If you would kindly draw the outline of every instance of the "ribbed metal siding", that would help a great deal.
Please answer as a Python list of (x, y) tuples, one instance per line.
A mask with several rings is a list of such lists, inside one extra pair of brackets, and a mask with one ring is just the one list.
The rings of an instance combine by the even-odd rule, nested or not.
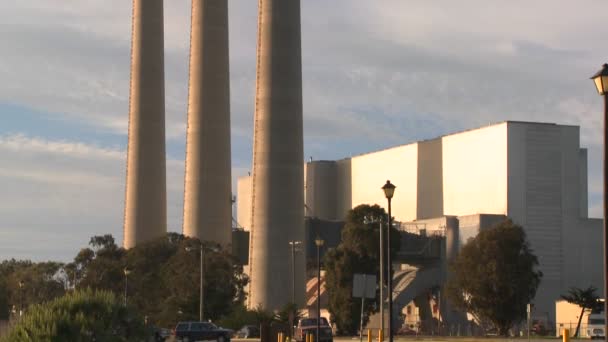
[(562, 154), (560, 141), (561, 137), (559, 127), (542, 125), (530, 125), (526, 130), (525, 136), (526, 142), (526, 193), (526, 231), (532, 247), (539, 258), (541, 269), (544, 275), (544, 281), (561, 281), (562, 254), (561, 250), (562, 212)]

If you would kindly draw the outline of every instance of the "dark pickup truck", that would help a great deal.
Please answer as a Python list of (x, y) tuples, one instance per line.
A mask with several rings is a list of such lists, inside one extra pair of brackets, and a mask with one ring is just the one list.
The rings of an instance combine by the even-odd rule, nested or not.
[(190, 342), (202, 340), (214, 340), (218, 342), (230, 342), (232, 331), (230, 330), (219, 328), (213, 324), (208, 322), (179, 322), (174, 331), (175, 340), (177, 341)]
[(307, 334), (313, 334), (314, 338), (314, 342), (333, 342), (332, 329), (325, 318), (321, 317), (320, 321), (319, 340), (321, 341), (317, 341), (316, 333), (317, 331), (317, 318), (304, 318), (300, 320), (296, 329), (295, 333), (295, 337), (296, 341), (300, 342), (305, 341)]

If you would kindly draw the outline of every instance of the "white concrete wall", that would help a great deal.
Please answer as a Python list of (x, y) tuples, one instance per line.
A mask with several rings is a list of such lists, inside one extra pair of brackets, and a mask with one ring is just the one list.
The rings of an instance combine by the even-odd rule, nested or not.
[(352, 174), (351, 159), (344, 159), (336, 162), (337, 169), (336, 172), (336, 211), (334, 216), (339, 220), (343, 219), (348, 211), (353, 208), (352, 195)]
[(553, 310), (554, 300), (568, 288), (563, 286), (569, 277), (564, 274), (566, 239), (572, 229), (578, 229), (581, 210), (581, 196), (586, 196), (586, 191), (581, 188), (581, 170), (587, 167), (580, 165), (579, 127), (549, 124), (508, 122), (508, 217), (524, 227), (532, 249), (539, 259), (539, 268), (543, 273), (543, 278), (535, 299), (537, 309), (548, 313), (551, 320), (555, 318)]
[(238, 178), (237, 183), (237, 196), (236, 200), (237, 204), (237, 221), (245, 230), (249, 231), (251, 227), (251, 182), (252, 176), (244, 176)]
[[(581, 313), (581, 307), (575, 304), (568, 303), (567, 301), (559, 300), (555, 302), (556, 321), (555, 319), (556, 338), (562, 336), (563, 329), (569, 329), (571, 336), (575, 332), (579, 317)], [(590, 312), (591, 311), (585, 310), (581, 322), (580, 337), (588, 337), (585, 327), (587, 323)]]
[(335, 220), (343, 218), (337, 216), (337, 190), (336, 181), (337, 169), (336, 162), (332, 161), (314, 161), (305, 164), (305, 194), (306, 216), (319, 218), (326, 220)]
[(507, 134), (508, 145), (507, 152), (508, 157), (507, 172), (507, 213), (513, 221), (525, 227), (526, 223), (527, 204), (526, 197), (526, 152), (526, 131), (525, 126), (515, 126), (510, 124)]
[[(531, 247), (539, 261), (539, 268), (543, 273), (543, 278), (534, 300), (537, 310), (548, 313), (552, 321), (556, 317), (553, 308), (555, 299), (560, 297), (562, 274), (561, 270), (562, 260), (561, 240), (563, 219), (562, 209), (570, 203), (562, 198), (563, 180), (569, 173), (564, 171), (563, 156), (562, 132), (560, 126), (548, 124), (509, 123), (509, 171), (515, 173), (510, 179), (509, 190), (517, 191), (518, 197), (510, 197), (508, 216), (524, 227)], [(578, 193), (573, 196), (578, 202)]]
[(443, 190), (442, 153), (442, 138), (429, 140), (418, 143), (418, 164), (417, 195), (417, 209), (416, 218), (421, 219), (438, 217), (444, 215), (443, 206)]
[(580, 140), (579, 127), (575, 126), (558, 126), (560, 131), (561, 168), (563, 169), (562, 180), (562, 215), (570, 217), (581, 217), (581, 202), (580, 198), (583, 193), (586, 195), (586, 190), (581, 189), (580, 164), (581, 159), (580, 152)]
[(507, 216), (499, 215), (475, 214), (474, 215), (458, 216), (458, 228), (459, 248), (461, 248), (471, 239), (477, 236), (478, 233), (483, 230), (488, 229), (501, 222), (505, 220)]
[(580, 205), (579, 203), (580, 211), (579, 216), (582, 218), (588, 218), (588, 158), (587, 149), (579, 149), (579, 163), (578, 161), (579, 168), (579, 182), (580, 190), (579, 194), (580, 200)]
[[(534, 253), (539, 257), (540, 270), (545, 274), (535, 300), (537, 309), (547, 313), (551, 319), (555, 318), (554, 301), (571, 286), (585, 287), (592, 285), (602, 290), (601, 220), (584, 220), (587, 209), (587, 180), (586, 151), (580, 148), (579, 127), (548, 124), (513, 122), (506, 122), (490, 126), (450, 135), (434, 140), (411, 144), (341, 160), (335, 162), (335, 187), (331, 186), (332, 182), (320, 179), (334, 177), (333, 173), (315, 172), (307, 182), (312, 183), (315, 194), (307, 193), (307, 203), (329, 216), (333, 210), (335, 219), (343, 219), (348, 210), (360, 204), (378, 204), (386, 208), (386, 200), (380, 187), (389, 179), (397, 186), (393, 203), (393, 214), (398, 221), (421, 221), (442, 207), (444, 211), (434, 217), (458, 214), (460, 246), (478, 233), (483, 220), (500, 220), (502, 216), (482, 215), (477, 214), (505, 215), (524, 227)], [(250, 196), (249, 184), (239, 179), (238, 218), (240, 223), (246, 226), (251, 212), (244, 196)], [(435, 186), (434, 182), (438, 177), (442, 186)], [(441, 197), (442, 201), (439, 205), (432, 200)], [(334, 199), (326, 192), (335, 191)], [(335, 206), (328, 203), (335, 200)], [(440, 141), (441, 149), (437, 150)]]
[(392, 215), (399, 221), (410, 221), (416, 219), (417, 183), (417, 169), (418, 151), (417, 144), (410, 144), (351, 158), (351, 177), (352, 207), (362, 204), (377, 204), (387, 209), (387, 201), (381, 188), (388, 179), (397, 187), (392, 202)]
[(503, 214), (507, 213), (507, 123), (482, 128), (442, 137), (443, 151), (443, 205), (444, 215), (453, 215), (458, 216), (478, 213)]
[(580, 219), (569, 219), (564, 222), (564, 234), (562, 250), (564, 255), (563, 260), (563, 268), (562, 293), (565, 293), (571, 287), (585, 288), (592, 286), (598, 288), (597, 293), (600, 297), (604, 297), (603, 274), (603, 219), (590, 219), (582, 218)]

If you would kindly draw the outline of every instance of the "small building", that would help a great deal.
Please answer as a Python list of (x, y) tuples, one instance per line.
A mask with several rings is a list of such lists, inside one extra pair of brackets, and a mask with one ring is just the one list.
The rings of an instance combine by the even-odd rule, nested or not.
[[(555, 302), (556, 319), (555, 328), (555, 333), (557, 337), (562, 336), (564, 329), (569, 329), (570, 336), (574, 335), (581, 311), (581, 306), (570, 303), (564, 300), (559, 300)], [(587, 331), (587, 327), (591, 310), (587, 308), (583, 313), (579, 333), (579, 337), (583, 337), (585, 338), (589, 337)]]

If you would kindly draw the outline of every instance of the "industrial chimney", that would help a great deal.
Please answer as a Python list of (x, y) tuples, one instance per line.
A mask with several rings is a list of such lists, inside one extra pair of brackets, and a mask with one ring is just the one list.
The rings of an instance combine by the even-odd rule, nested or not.
[(129, 134), (127, 160), (125, 208), (124, 217), (124, 234), (123, 247), (128, 248), (164, 235), (167, 229), (166, 206), (166, 172), (165, 137), (164, 69), (163, 0), (133, 0), (130, 100), (129, 111)]
[(228, 0), (192, 0), (190, 61), (187, 140), (183, 225), (184, 235), (218, 243), (225, 246), (231, 243), (232, 204), (231, 181), (230, 110), (229, 56), (228, 15)]
[(303, 253), (298, 254), (294, 271), (291, 267), (289, 241), (304, 241), (303, 146), (301, 51), (300, 0), (259, 0), (256, 95), (255, 101), (253, 169), (252, 188), (252, 215), (250, 265), (250, 292), (247, 305), (252, 309), (259, 305), (268, 310), (279, 309), (287, 303), (291, 302), (292, 272), (296, 271), (296, 301), (301, 303), (304, 292), (305, 272)]

